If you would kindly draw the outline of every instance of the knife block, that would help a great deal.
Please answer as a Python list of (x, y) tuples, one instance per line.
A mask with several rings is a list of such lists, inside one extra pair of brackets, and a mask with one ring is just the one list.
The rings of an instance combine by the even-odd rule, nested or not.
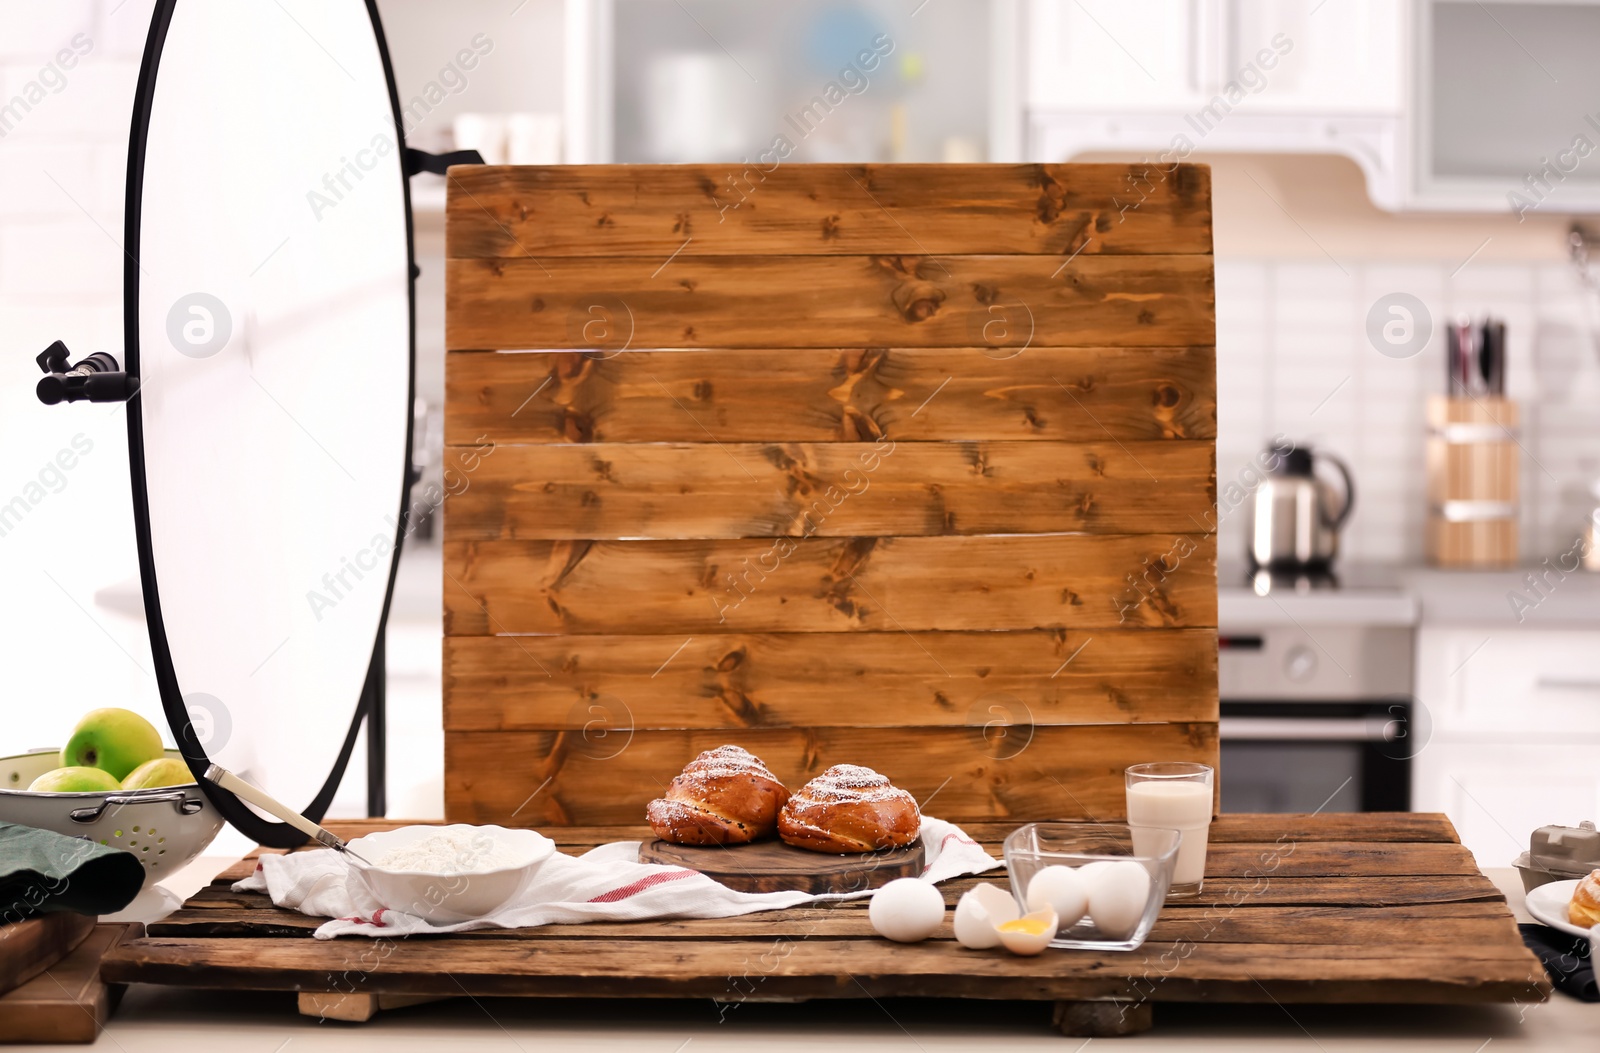
[(1428, 503), (1427, 552), (1430, 563), (1444, 567), (1488, 567), (1514, 564), (1518, 558), (1519, 447), (1516, 440), (1517, 404), (1500, 397), (1471, 398), (1431, 396), (1428, 403), (1427, 484)]

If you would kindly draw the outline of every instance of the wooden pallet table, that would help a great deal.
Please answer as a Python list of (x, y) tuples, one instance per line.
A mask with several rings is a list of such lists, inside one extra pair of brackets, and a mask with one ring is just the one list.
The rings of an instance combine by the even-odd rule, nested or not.
[[(1195, 904), (1165, 907), (1148, 942), (1135, 952), (1052, 951), (1030, 958), (961, 949), (947, 924), (924, 944), (897, 945), (872, 934), (864, 900), (721, 919), (567, 925), (390, 940), (311, 938), (320, 921), (278, 909), (262, 895), (233, 893), (228, 886), (254, 866), (249, 859), (225, 873), (173, 915), (110, 953), (103, 968), (107, 981), (297, 992), (302, 1011), (359, 1021), (380, 1008), (451, 996), (710, 998), (721, 1003), (900, 997), (1030, 1000), (1054, 1004), (1054, 1021), (1066, 1034), (1119, 1034), (1148, 1028), (1158, 1002), (1401, 1003), (1530, 1003), (1545, 999), (1549, 984), (1538, 961), (1525, 949), (1503, 894), (1481, 873), (1442, 814), (1383, 815), (1224, 815), (1213, 824), (1205, 893)], [(568, 853), (646, 833), (641, 827), (576, 827), (550, 831)], [(1010, 824), (970, 824), (968, 829), (995, 856)], [(369, 821), (334, 825), (346, 837), (402, 823)], [(980, 878), (942, 884), (949, 907)], [(985, 879), (1004, 884), (1003, 869)]]

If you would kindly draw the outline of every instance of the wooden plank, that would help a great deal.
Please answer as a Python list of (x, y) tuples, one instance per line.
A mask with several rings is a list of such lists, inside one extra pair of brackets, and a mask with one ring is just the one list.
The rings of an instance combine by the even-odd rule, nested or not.
[[(815, 442), (877, 440), (1054, 440), (1086, 442), (1213, 438), (1215, 434), (1215, 365), (1213, 348), (1065, 348), (1034, 345), (1022, 352), (993, 348), (637, 350), (613, 356), (567, 352), (500, 354), (466, 351), (447, 354), (445, 432), (450, 444), (545, 442), (705, 442)], [(446, 462), (459, 475), (470, 476), (474, 462)]]
[[(1073, 444), (1026, 442), (884, 442), (875, 443), (781, 444), (677, 443), (498, 446), (445, 502), (452, 540), (535, 539), (732, 538), (792, 536), (893, 536), (1049, 533), (1137, 534), (1204, 530), (1215, 506), (1213, 443), (1200, 441)], [(447, 448), (446, 463), (471, 463), (474, 447)]]
[[(732, 741), (754, 752), (786, 783), (795, 788), (835, 763), (867, 763), (923, 802), (939, 792), (931, 813), (953, 821), (1005, 818), (1019, 823), (1029, 819), (1090, 816), (1104, 821), (1126, 813), (1121, 771), (1128, 765), (1154, 757), (1197, 760), (1215, 765), (1217, 750), (1215, 723), (1036, 727), (1028, 740), (997, 738), (985, 727), (753, 729), (736, 732), (643, 730), (586, 740), (581, 732), (446, 732), (445, 791), (447, 821), (535, 827), (639, 822), (648, 801), (661, 795), (667, 782), (698, 752)], [(1246, 858), (1269, 846), (1247, 846), (1238, 854), (1242, 870)]]
[[(1419, 947), (1475, 944), (1504, 937), (1505, 902), (1479, 901), (1379, 907), (1358, 905), (1322, 906), (1264, 904), (1248, 898), (1237, 904), (1166, 907), (1149, 939), (1156, 942), (1211, 941), (1226, 943), (1276, 943), (1298, 941), (1314, 947), (1384, 942), (1395, 931), (1416, 932)], [(680, 940), (876, 937), (863, 900), (856, 904), (825, 908), (790, 908), (780, 912), (711, 919), (556, 924), (516, 930), (478, 930), (461, 938), (542, 942), (585, 937), (597, 942), (623, 939)], [(327, 919), (275, 911), (265, 902), (252, 909), (183, 911), (149, 927), (149, 936), (254, 938), (309, 935)], [(953, 940), (952, 920), (948, 917), (931, 939)]]
[[(1214, 630), (1109, 630), (1083, 632), (779, 634), (711, 634), (682, 638), (643, 636), (446, 637), (444, 642), (445, 728), (453, 730), (550, 730), (607, 727), (659, 728), (991, 725), (997, 737), (1016, 724), (1019, 735), (1035, 724), (1147, 723), (1216, 720), (1218, 710), (1215, 690), (1216, 640)], [(828, 689), (843, 684), (871, 705), (842, 707)]]
[[(65, 957), (83, 942), (95, 928), (94, 917), (63, 911), (23, 919), (0, 925), (0, 994), (15, 989)], [(19, 896), (10, 910), (28, 910), (27, 901)]]
[[(1506, 912), (1504, 895), (1483, 875), (1394, 875), (1382, 877), (1294, 876), (1272, 875), (1268, 878), (1208, 876), (1202, 898), (1191, 905), (1172, 905), (1165, 908), (1177, 919), (1192, 916), (1206, 921), (1234, 910), (1279, 906), (1334, 908), (1355, 907), (1410, 907), (1429, 904), (1482, 903)], [(858, 899), (816, 908), (792, 908), (779, 914), (717, 920), (640, 922), (587, 926), (580, 932), (571, 927), (553, 926), (513, 931), (479, 930), (481, 937), (533, 939), (586, 934), (597, 939), (619, 935), (641, 938), (714, 937), (765, 935), (841, 934), (857, 915), (864, 916), (868, 902)], [(310, 934), (322, 920), (275, 909), (263, 894), (229, 892), (224, 886), (215, 886), (192, 897), (182, 910), (148, 926), (150, 936), (266, 936)], [(980, 882), (1007, 884), (1003, 871), (950, 881), (939, 886), (948, 908), (954, 908), (961, 895)]]
[(782, 165), (777, 154), (764, 165), (458, 166), (448, 175), (447, 254), (453, 257), (641, 256), (658, 262), (677, 252), (680, 257), (735, 254), (1008, 253), (1060, 255), (1114, 253), (1210, 253), (1212, 247), (1209, 168), (1201, 165), (1156, 166), (1135, 164), (1063, 165)]
[(1273, 841), (1285, 837), (1299, 841), (1375, 842), (1423, 842), (1460, 843), (1454, 827), (1443, 813), (1348, 813), (1324, 812), (1315, 814), (1225, 813), (1212, 823), (1210, 838), (1212, 843), (1248, 841)]
[(39, 975), (0, 997), (0, 1042), (45, 1044), (88, 1043), (97, 1041), (121, 994), (121, 988), (111, 987), (101, 975), (103, 959), (113, 953), (131, 927), (119, 924), (99, 925), (70, 953)]
[(1078, 536), (833, 538), (600, 542), (506, 541), (444, 543), (446, 634), (804, 632), (1213, 627), (1216, 623), (1215, 537), (1183, 536)]
[(562, 349), (617, 354), (636, 348), (837, 347), (842, 332), (870, 346), (983, 346), (1020, 352), (1029, 345), (1151, 347), (1215, 343), (1213, 270), (1210, 256), (1083, 256), (1065, 264), (1037, 256), (731, 256), (678, 258), (666, 264), (647, 259), (625, 267), (615, 259), (571, 258), (550, 269), (534, 259), (449, 259), (446, 264), (446, 301), (461, 308), (446, 313), (447, 350)]
[(1206, 875), (1249, 877), (1268, 882), (1280, 876), (1308, 876), (1323, 877), (1354, 873), (1375, 877), (1399, 875), (1430, 876), (1446, 875), (1471, 876), (1479, 873), (1473, 854), (1459, 844), (1430, 843), (1422, 844), (1374, 842), (1299, 842), (1287, 838), (1270, 842), (1217, 844), (1208, 846)]
[[(1420, 951), (1389, 943), (1318, 947), (1299, 942), (1272, 944), (1152, 943), (1110, 965), (1100, 954), (1048, 954), (1035, 957), (963, 950), (947, 940), (903, 945), (879, 939), (819, 938), (781, 941), (781, 954), (760, 955), (775, 945), (771, 939), (729, 945), (726, 941), (678, 939), (667, 956), (655, 940), (606, 940), (602, 954), (589, 937), (542, 941), (533, 955), (522, 940), (393, 940), (381, 970), (349, 975), (359, 989), (391, 993), (551, 997), (849, 998), (898, 996), (1025, 999), (1131, 997), (1152, 1001), (1417, 1002), (1538, 1001), (1548, 989), (1536, 960), (1509, 936), (1503, 941)], [(329, 968), (349, 949), (305, 938), (200, 940), (151, 937), (121, 948), (104, 966), (111, 980), (259, 990), (324, 989)], [(449, 971), (441, 970), (441, 946), (449, 946)], [(1155, 965), (1170, 960), (1173, 968), (1163, 975)]]

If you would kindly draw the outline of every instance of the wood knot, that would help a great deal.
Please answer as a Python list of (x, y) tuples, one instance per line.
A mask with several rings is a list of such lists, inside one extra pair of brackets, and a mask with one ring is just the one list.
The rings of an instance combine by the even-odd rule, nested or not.
[(1181, 400), (1181, 392), (1174, 386), (1170, 384), (1162, 384), (1157, 386), (1154, 392), (1154, 404), (1159, 407), (1172, 408), (1178, 405)]
[(936, 315), (946, 297), (942, 290), (932, 289), (919, 294), (913, 293), (897, 298), (896, 306), (905, 320), (912, 323), (919, 323)]
[(821, 220), (821, 237), (824, 242), (840, 238), (840, 217), (836, 215), (828, 215)]

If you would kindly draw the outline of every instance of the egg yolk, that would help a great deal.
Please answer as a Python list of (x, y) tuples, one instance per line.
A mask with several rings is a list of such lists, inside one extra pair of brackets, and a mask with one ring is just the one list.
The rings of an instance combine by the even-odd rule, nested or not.
[(1026, 933), (1032, 935), (1041, 935), (1049, 929), (1049, 917), (1044, 917), (1025, 917), (1003, 923), (997, 926), (997, 931)]

